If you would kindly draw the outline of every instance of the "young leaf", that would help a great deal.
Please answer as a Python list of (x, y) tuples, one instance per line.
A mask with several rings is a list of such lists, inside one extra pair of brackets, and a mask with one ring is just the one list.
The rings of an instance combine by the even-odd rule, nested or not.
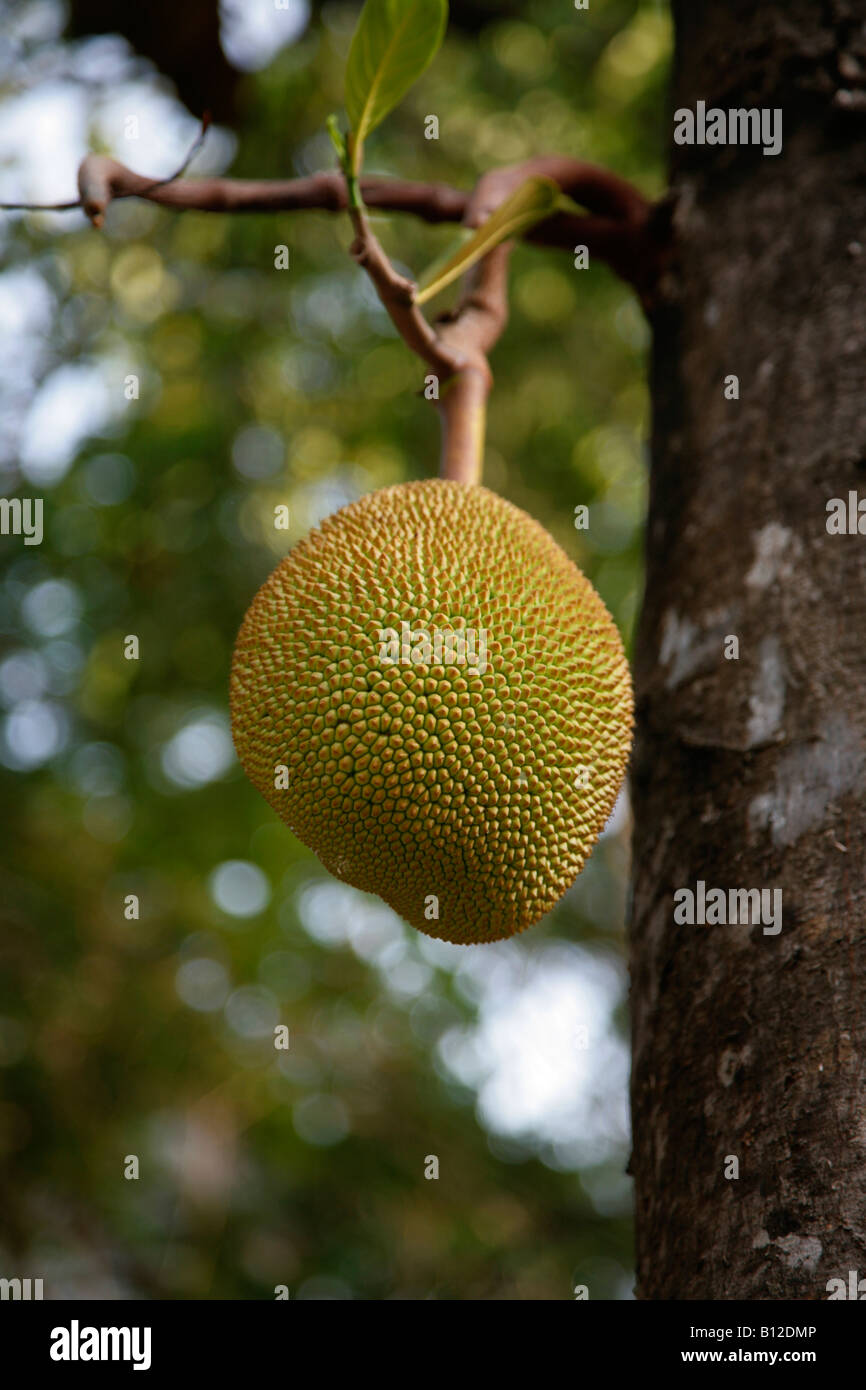
[(351, 143), (354, 173), (359, 171), (363, 142), (369, 134), (399, 102), (433, 59), (442, 41), (447, 19), (447, 0), (366, 0), (351, 45), (347, 64), (345, 101), (352, 132)]
[(509, 196), (442, 268), (431, 267), (422, 279), (415, 301), (420, 306), (460, 276), (491, 250), (504, 241), (521, 234), (532, 226), (550, 216), (558, 209), (560, 194), (559, 186), (548, 178), (534, 177), (527, 180)]
[(424, 283), (432, 283), (463, 248), (474, 234), (470, 228), (459, 226), (453, 230), (453, 234), (449, 239), (447, 245), (434, 261), (429, 264), (424, 273), (423, 277)]
[(336, 152), (341, 168), (345, 166), (347, 159), (347, 148), (344, 134), (340, 129), (338, 119), (334, 113), (327, 117), (326, 125), (329, 136)]
[(578, 203), (567, 195), (561, 194), (557, 202), (556, 211), (560, 211), (572, 215), (585, 215), (587, 210), (586, 207)]

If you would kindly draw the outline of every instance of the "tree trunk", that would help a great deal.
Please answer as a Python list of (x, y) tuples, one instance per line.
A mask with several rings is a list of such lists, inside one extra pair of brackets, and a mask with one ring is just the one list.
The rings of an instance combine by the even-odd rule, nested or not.
[[(678, 1), (673, 107), (782, 107), (784, 144), (778, 157), (741, 145), (673, 146), (673, 186), (678, 192), (674, 262), (654, 326), (654, 437), (645, 601), (635, 655), (638, 729), (632, 781), (636, 827), (632, 951), (634, 1173), (637, 1187), (638, 1297), (653, 1299), (827, 1299), (829, 1279), (866, 1276), (866, 970), (863, 783), (866, 746), (866, 534), (828, 534), (828, 501), (858, 491), (866, 514), (866, 88), (866, 0), (787, 0), (755, 6), (753, 0)], [(678, 924), (674, 893), (717, 888), (782, 890), (782, 926)], [(725, 378), (739, 379), (739, 399), (725, 399)]]

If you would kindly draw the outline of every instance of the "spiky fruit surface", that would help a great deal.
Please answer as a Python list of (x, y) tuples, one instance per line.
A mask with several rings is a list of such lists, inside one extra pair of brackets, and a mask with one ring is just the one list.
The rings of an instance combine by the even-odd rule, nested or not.
[(232, 663), (231, 704), (234, 743), (246, 774), (280, 816), (335, 876), (382, 897), (407, 921), (430, 936), (458, 943), (492, 942), (530, 927), (552, 907), (575, 879), (610, 813), (625, 773), (631, 740), (632, 698), (628, 668), (616, 627), (594, 588), (543, 528), (525, 513), (484, 488), (430, 479), (376, 490), (330, 517), (292, 550), (259, 590), (241, 626)]

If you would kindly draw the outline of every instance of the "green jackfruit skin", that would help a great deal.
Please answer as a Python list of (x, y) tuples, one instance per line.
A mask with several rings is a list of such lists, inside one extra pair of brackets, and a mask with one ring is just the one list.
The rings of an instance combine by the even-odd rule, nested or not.
[[(247, 776), (292, 830), (336, 877), (381, 897), (405, 920), (431, 937), (462, 944), (498, 941), (532, 926), (554, 906), (578, 875), (611, 811), (626, 771), (632, 732), (632, 692), (628, 667), (616, 627), (594, 588), (543, 528), (528, 515), (483, 487), (429, 480), (383, 488), (340, 510), (293, 548), (259, 590), (240, 628), (231, 669), (231, 707), (234, 744)], [(443, 665), (383, 664), (381, 632), (404, 624), (428, 631), (487, 630), (486, 668), (446, 661), (444, 651), (420, 652)]]

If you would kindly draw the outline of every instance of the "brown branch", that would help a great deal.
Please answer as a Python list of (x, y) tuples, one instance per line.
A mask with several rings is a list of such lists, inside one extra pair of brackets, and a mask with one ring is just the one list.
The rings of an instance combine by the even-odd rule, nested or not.
[[(348, 211), (355, 234), (350, 253), (370, 277), (390, 318), (408, 346), (440, 376), (439, 408), (443, 424), (442, 476), (467, 484), (480, 480), (486, 403), (493, 382), (487, 356), (507, 322), (507, 268), (512, 242), (494, 248), (465, 278), (464, 292), (455, 310), (430, 325), (415, 300), (416, 285), (395, 270), (371, 228), (364, 208), (351, 206), (343, 172), (321, 172), (305, 178), (283, 181), (214, 178), (189, 181), (179, 178), (204, 139), (208, 117), (179, 171), (165, 180), (146, 179), (108, 156), (88, 155), (78, 170), (79, 202), (48, 205), (0, 204), (10, 210), (67, 210), (78, 206), (99, 227), (112, 200), (136, 196), (174, 209), (224, 213), (305, 210)], [(534, 244), (573, 249), (581, 244), (636, 288), (645, 307), (649, 307), (667, 256), (670, 239), (670, 203), (651, 204), (636, 188), (609, 171), (563, 156), (543, 156), (486, 173), (469, 195), (448, 186), (382, 178), (363, 178), (358, 183), (365, 208), (411, 213), (431, 223), (458, 222), (475, 229), (525, 180), (536, 175), (552, 179), (568, 197), (588, 210), (587, 215), (562, 211), (533, 227), (525, 237)]]
[[(507, 266), (511, 242), (497, 247), (480, 261), (464, 279), (464, 292), (455, 311), (438, 319), (438, 331), (430, 326), (415, 299), (417, 286), (396, 271), (371, 229), (364, 208), (349, 201), (348, 211), (356, 236), (349, 252), (371, 277), (380, 299), (407, 345), (440, 374), (439, 404), (443, 428), (440, 476), (465, 484), (479, 483), (482, 474), (487, 399), (493, 382), (486, 355), (507, 323)], [(476, 210), (487, 195), (482, 183), (466, 204), (465, 219), (490, 215)], [(494, 208), (505, 194), (495, 188), (489, 196)]]
[(203, 114), (199, 131), (183, 161), (173, 174), (161, 180), (155, 181), (154, 186), (176, 181), (187, 171), (195, 155), (203, 145), (211, 122), (211, 114), (206, 110)]
[[(527, 232), (525, 239), (536, 245), (572, 250), (576, 245), (586, 245), (590, 255), (608, 263), (619, 276), (634, 286), (647, 306), (663, 265), (670, 232), (667, 203), (650, 204), (634, 187), (607, 170), (562, 156), (544, 156), (485, 174), (472, 195), (443, 184), (416, 182), (369, 176), (359, 182), (367, 209), (412, 214), (429, 223), (462, 222), (474, 226), (525, 178), (540, 174), (554, 179), (568, 196), (588, 209), (590, 215), (558, 213)], [(225, 214), (311, 210), (347, 211), (346, 185), (341, 172), (323, 172), (293, 180), (241, 180), (219, 177), (188, 180), (174, 176), (159, 181), (138, 174), (108, 156), (90, 155), (83, 160), (78, 172), (79, 199), (55, 204), (0, 203), (0, 209), (11, 211), (65, 211), (82, 208), (94, 224), (100, 227), (111, 201), (136, 196), (168, 208)], [(182, 167), (186, 166), (203, 139), (202, 131)]]
[[(362, 208), (348, 207), (356, 235), (351, 252), (370, 275), (389, 314), (406, 343), (441, 374), (439, 406), (443, 429), (440, 476), (469, 485), (480, 481), (483, 461), (486, 403), (493, 383), (487, 356), (508, 322), (507, 268), (512, 242), (496, 247), (466, 276), (464, 293), (454, 313), (440, 318), (434, 331), (414, 301), (415, 285), (395, 271), (371, 229)], [(542, 157), (487, 173), (465, 201), (462, 220), (467, 227), (480, 227), (510, 194), (530, 177), (547, 177), (557, 183), (564, 194), (590, 209), (590, 216), (562, 213), (535, 228), (533, 240), (542, 241), (545, 231), (571, 248), (585, 244), (591, 255), (603, 248), (604, 257), (637, 287), (645, 305), (658, 278), (669, 229), (652, 204), (630, 184), (607, 171), (563, 156)]]
[(443, 377), (448, 377), (460, 370), (463, 362), (460, 352), (450, 350), (437, 335), (415, 302), (416, 284), (396, 271), (373, 232), (362, 209), (349, 208), (350, 216), (355, 233), (355, 238), (350, 248), (350, 254), (369, 276), (394, 325), (409, 347)]
[(487, 355), (505, 328), (508, 316), (507, 267), (513, 242), (497, 246), (473, 268), (466, 277), (464, 293), (454, 314), (440, 319), (439, 337), (441, 342), (461, 355), (464, 364), (451, 381), (446, 382), (439, 403), (443, 434), (440, 473), (442, 477), (468, 484), (480, 483), (482, 473), (487, 400), (493, 383)]
[(80, 198), (78, 199), (55, 203), (44, 203), (36, 204), (28, 202), (0, 202), (0, 211), (20, 211), (51, 212), (68, 211), (80, 209), (82, 205)]
[(530, 177), (545, 177), (558, 184), (562, 192), (594, 213), (619, 220), (639, 221), (646, 217), (650, 204), (636, 188), (610, 171), (566, 156), (539, 156), (514, 165), (501, 167), (483, 175), (470, 198), (465, 217), (468, 225), (475, 226), (486, 220), (499, 204)]
[(646, 310), (651, 307), (655, 289), (665, 265), (670, 244), (671, 203), (666, 199), (653, 204), (632, 185), (609, 170), (564, 156), (542, 156), (491, 171), (482, 177), (471, 196), (463, 219), (469, 226), (479, 226), (497, 206), (529, 177), (546, 177), (557, 183), (564, 194), (590, 211), (588, 216), (561, 212), (530, 229), (524, 238), (533, 244), (573, 250), (579, 245), (586, 246), (590, 258), (599, 258), (636, 289)]
[[(349, 251), (371, 279), (386, 310), (407, 345), (438, 373), (443, 432), (440, 477), (467, 484), (478, 483), (482, 473), (486, 404), (492, 380), (485, 353), (485, 342), (494, 335), (494, 324), (506, 302), (504, 270), (495, 277), (501, 304), (495, 303), (490, 269), (482, 270), (476, 291), (470, 287), (445, 328), (436, 332), (415, 301), (417, 285), (395, 270), (370, 226), (364, 208), (349, 201), (348, 213), (356, 236)], [(495, 252), (481, 263), (482, 267), (494, 260)], [(490, 304), (482, 288), (487, 284)]]
[[(98, 227), (102, 225), (106, 208), (111, 196), (112, 169), (132, 173), (114, 161), (102, 156), (89, 156), (79, 165), (78, 182), (81, 206), (94, 225)], [(177, 182), (186, 171), (195, 155), (204, 142), (210, 123), (210, 112), (204, 112), (199, 133), (178, 169), (172, 174), (162, 179), (150, 181), (138, 190), (139, 195), (158, 201), (153, 195), (161, 188)]]
[[(133, 172), (108, 156), (87, 156), (79, 169), (79, 188), (83, 190), (80, 201), (65, 207), (82, 207), (91, 220), (103, 216), (111, 200), (137, 196), (169, 208), (215, 213), (245, 213), (311, 210), (345, 211), (348, 205), (343, 177), (339, 172), (321, 172), (302, 178), (287, 180), (244, 180), (218, 177), (198, 180), (157, 183)], [(363, 199), (369, 208), (411, 213), (431, 223), (460, 222), (467, 202), (466, 194), (445, 185), (366, 177), (360, 181)]]

